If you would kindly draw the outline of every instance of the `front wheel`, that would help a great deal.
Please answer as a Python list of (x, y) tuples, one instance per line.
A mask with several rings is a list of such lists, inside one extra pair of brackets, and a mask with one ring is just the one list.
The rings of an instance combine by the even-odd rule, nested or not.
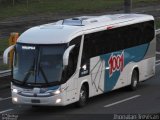
[(137, 71), (135, 69), (132, 74), (131, 81), (130, 89), (132, 90), (136, 90), (138, 85), (139, 80), (139, 76)]
[(84, 84), (81, 88), (80, 92), (79, 101), (77, 102), (77, 106), (80, 107), (82, 107), (86, 105), (88, 99), (88, 95), (87, 88)]

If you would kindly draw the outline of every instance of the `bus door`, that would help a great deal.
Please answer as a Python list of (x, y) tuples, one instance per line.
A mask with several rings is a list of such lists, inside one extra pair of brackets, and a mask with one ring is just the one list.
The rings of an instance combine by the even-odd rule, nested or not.
[(68, 75), (67, 79), (68, 77), (67, 86), (67, 101), (70, 102), (74, 101), (76, 99), (75, 96), (77, 88), (77, 80), (79, 76), (78, 67), (78, 63), (79, 59), (78, 61), (79, 55), (81, 42), (81, 38), (83, 37), (80, 36), (78, 37), (77, 37), (70, 42), (70, 46), (73, 45), (75, 46), (72, 50), (69, 55), (69, 62), (67, 68), (67, 77)]

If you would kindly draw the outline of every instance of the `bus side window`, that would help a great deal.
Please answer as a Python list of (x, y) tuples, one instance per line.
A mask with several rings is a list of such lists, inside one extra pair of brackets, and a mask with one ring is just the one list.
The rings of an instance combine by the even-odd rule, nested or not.
[(83, 48), (82, 52), (83, 50), (82, 54), (81, 67), (88, 61), (89, 61), (89, 60), (93, 53), (92, 50), (95, 49), (95, 46), (93, 46), (94, 42), (90, 39), (92, 39), (92, 36), (90, 35), (85, 35), (84, 40), (85, 38)]
[(144, 25), (143, 29), (144, 27), (143, 32), (143, 34), (144, 38), (142, 39), (144, 39), (146, 43), (151, 41), (154, 37), (154, 21), (148, 21), (150, 22), (145, 22)]
[(62, 75), (65, 77), (65, 80), (68, 80), (76, 71), (78, 60), (79, 53), (81, 40), (81, 36), (78, 37), (72, 40), (69, 44), (69, 46), (74, 45), (75, 45), (75, 46), (71, 52), (69, 56), (69, 61), (68, 65), (65, 69), (63, 73), (64, 74), (66, 75)]
[(76, 45), (75, 47), (71, 52), (69, 58), (69, 67), (70, 71), (69, 69), (70, 75), (70, 76), (73, 75), (76, 70), (77, 66), (78, 58), (79, 53), (80, 45)]

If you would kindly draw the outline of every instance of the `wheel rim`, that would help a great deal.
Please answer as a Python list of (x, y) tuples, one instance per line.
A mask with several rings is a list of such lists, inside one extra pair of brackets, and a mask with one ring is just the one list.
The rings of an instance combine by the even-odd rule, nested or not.
[(86, 100), (86, 93), (84, 89), (81, 89), (80, 96), (81, 100), (84, 101)]
[(135, 72), (133, 75), (133, 87), (136, 87), (138, 83), (138, 81), (137, 74)]
[(136, 79), (133, 83), (133, 86), (136, 87), (137, 85), (137, 81)]

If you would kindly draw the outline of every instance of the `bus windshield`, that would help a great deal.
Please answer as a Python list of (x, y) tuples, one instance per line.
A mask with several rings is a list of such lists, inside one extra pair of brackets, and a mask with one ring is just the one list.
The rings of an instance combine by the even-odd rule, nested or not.
[(17, 44), (15, 50), (14, 60), (13, 71), (13, 81), (14, 81), (29, 85), (40, 85), (58, 82), (62, 81), (61, 80), (63, 68), (63, 55), (67, 47), (67, 45), (66, 44), (54, 45), (29, 45)]

